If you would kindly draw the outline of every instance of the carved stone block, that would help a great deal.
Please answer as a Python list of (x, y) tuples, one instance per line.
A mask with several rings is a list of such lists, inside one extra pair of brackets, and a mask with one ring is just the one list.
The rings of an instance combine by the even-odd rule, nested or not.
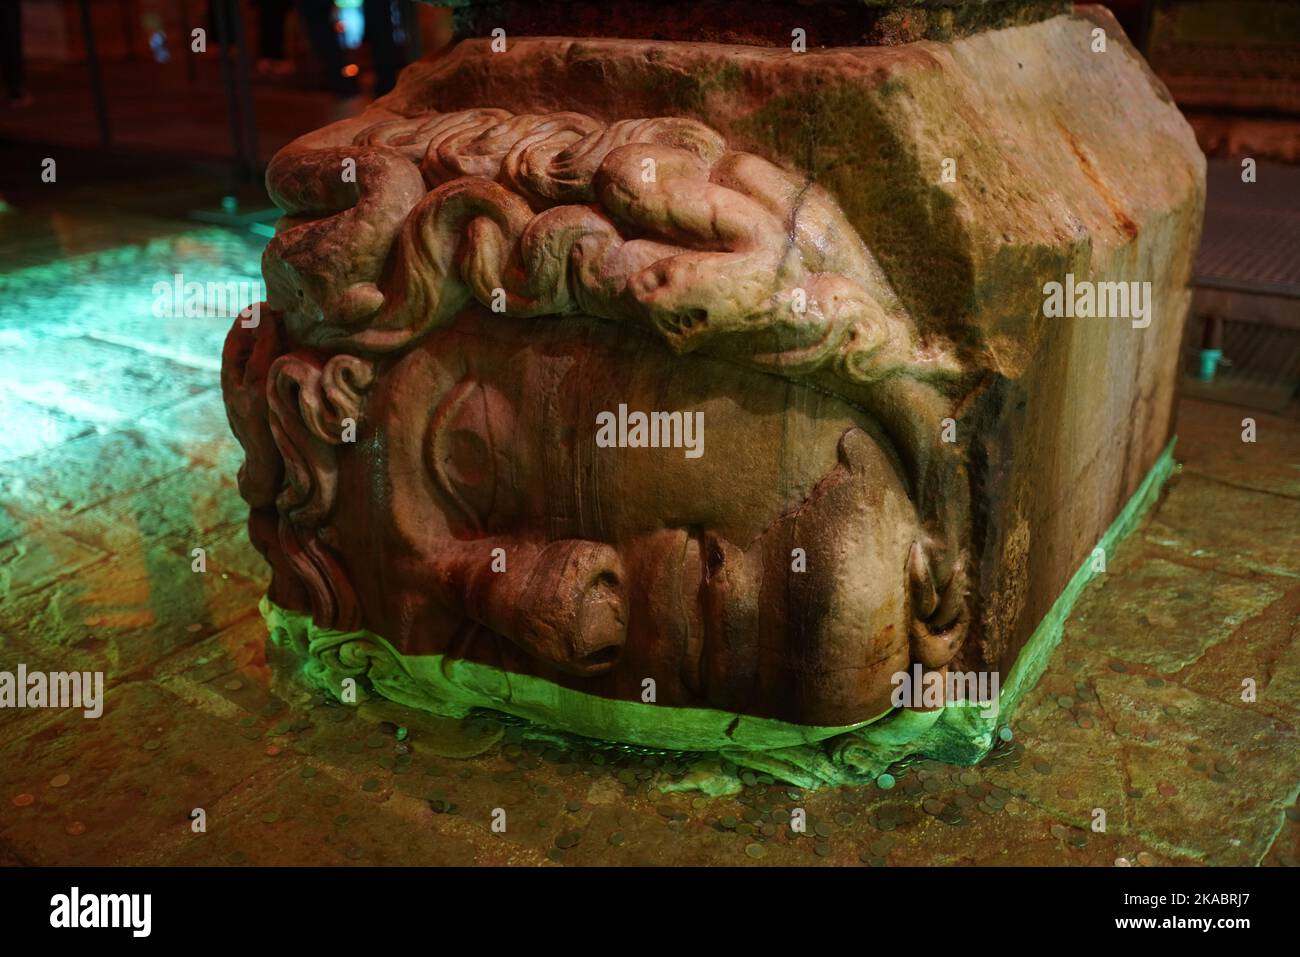
[[(1105, 14), (1088, 13), (977, 33), (954, 41), (812, 51), (639, 40), (513, 39), (503, 54), (476, 40), (405, 70), (397, 90), (362, 115), (299, 139), (272, 160), (267, 187), (285, 213), (263, 259), (269, 298), (256, 325), (237, 320), (227, 343), (222, 376), (232, 426), (248, 456), (239, 476), (253, 539), (271, 564), (272, 621), (314, 661), (321, 680), (366, 675), (387, 696), (451, 713), (488, 705), (571, 730), (653, 746), (761, 751), (827, 740), (815, 757), (790, 758), (806, 770), (824, 759), (872, 774), (949, 710), (895, 701), (898, 674), (1007, 674), (1036, 627), (1160, 455), (1169, 437), (1175, 365), (1203, 197), (1204, 162), (1182, 117)], [(989, 744), (990, 721), (954, 722), (975, 753)], [(860, 755), (864, 728), (891, 728), (876, 756)], [(1106, 54), (1090, 49), (1098, 25), (1109, 33)], [(1075, 290), (1097, 291), (1090, 316)]]

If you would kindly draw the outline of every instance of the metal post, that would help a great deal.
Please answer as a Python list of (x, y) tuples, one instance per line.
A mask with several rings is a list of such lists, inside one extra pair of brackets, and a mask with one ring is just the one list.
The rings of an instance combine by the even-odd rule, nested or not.
[(258, 142), (253, 103), (249, 81), (250, 70), (243, 17), (239, 8), (238, 0), (230, 0), (229, 18), (233, 23), (232, 34), (236, 52), (236, 87), (239, 111), (243, 121), (245, 152), (251, 175), (258, 162)]
[(234, 77), (230, 54), (231, 20), (231, 12), (227, 5), (227, 0), (212, 0), (212, 6), (219, 35), (221, 65), (227, 104), (228, 117), (237, 179), (241, 181), (248, 179), (249, 169), (238, 112)]
[(80, 7), (84, 40), (91, 83), (98, 121), (101, 145), (105, 147), (109, 147), (111, 139), (106, 100), (103, 85), (103, 80), (96, 52), (92, 20), (87, 0), (80, 0)]

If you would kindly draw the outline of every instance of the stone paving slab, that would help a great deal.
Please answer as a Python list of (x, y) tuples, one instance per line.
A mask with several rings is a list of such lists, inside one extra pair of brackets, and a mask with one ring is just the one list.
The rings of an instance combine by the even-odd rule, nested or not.
[[(257, 604), (265, 571), (245, 537), (232, 475), (212, 466), (239, 457), (232, 439), (208, 435), (217, 415), (206, 392), (173, 410), (196, 424), (181, 434), (201, 450), (157, 444), (167, 418), (133, 432), (78, 439), (7, 467), (24, 482), (0, 492), (12, 532), (3, 542), (9, 590), (0, 606), (0, 656), (38, 668), (103, 668), (110, 686), (108, 711), (96, 722), (62, 711), (0, 714), (0, 863), (340, 864), (678, 864), (906, 866), (948, 864), (1295, 864), (1300, 854), (1297, 824), (1297, 572), (1287, 533), (1261, 532), (1259, 516), (1300, 503), (1269, 491), (1224, 484), (1192, 441), (1206, 474), (1183, 473), (1145, 530), (1129, 539), (1080, 600), (1059, 650), (1012, 722), (1016, 739), (974, 769), (926, 763), (895, 769), (895, 786), (804, 792), (761, 775), (738, 771), (732, 796), (669, 791), (717, 758), (588, 746), (567, 750), (526, 738), (518, 725), (485, 717), (458, 722), (415, 713), (378, 700), (348, 708), (313, 694), (278, 650), (269, 656)], [(192, 573), (188, 550), (197, 537), (208, 547), (209, 573)], [(1258, 675), (1258, 701), (1247, 705), (1236, 692), (1242, 674)], [(201, 806), (208, 813), (206, 833), (190, 830), (188, 811)], [(808, 816), (805, 834), (790, 830), (797, 810)], [(1107, 812), (1105, 832), (1091, 829), (1097, 807)], [(492, 830), (496, 810), (505, 811), (506, 832)]]

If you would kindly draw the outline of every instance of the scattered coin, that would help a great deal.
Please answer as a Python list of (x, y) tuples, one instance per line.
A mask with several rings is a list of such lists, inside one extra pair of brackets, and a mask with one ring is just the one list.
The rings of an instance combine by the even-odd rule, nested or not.
[(929, 798), (922, 802), (922, 809), (928, 814), (936, 816), (942, 813), (944, 806), (943, 802), (935, 798)]
[(242, 689), (243, 683), (238, 679), (232, 679), (225, 682), (223, 686), (226, 690), (234, 692)]
[(620, 832), (615, 832), (609, 836), (608, 843), (614, 846), (622, 846), (625, 842), (625, 836)]
[(998, 736), (1002, 742), (1008, 742), (1012, 741), (1014, 737), (1014, 733), (1011, 728), (1007, 726), (1003, 726), (998, 732)]
[(34, 803), (35, 799), (34, 795), (27, 793), (20, 793), (12, 799), (13, 805), (17, 807), (27, 807)]
[(1126, 673), (1128, 669), (1124, 663), (1119, 661), (1114, 661), (1109, 664), (1110, 670), (1117, 673)]
[(959, 776), (960, 783), (966, 786), (976, 785), (979, 781), (979, 776), (975, 773), (971, 771), (964, 771)]
[(1058, 789), (1058, 795), (1063, 798), (1069, 800), (1074, 800), (1077, 796), (1077, 792), (1071, 787), (1067, 786), (1063, 786)]
[(51, 788), (61, 788), (66, 786), (70, 781), (70, 775), (66, 773), (59, 773), (52, 778), (49, 783)]
[(842, 827), (847, 828), (851, 826), (854, 820), (852, 815), (846, 812), (840, 812), (836, 814), (834, 819), (837, 824)]
[(1114, 863), (1116, 867), (1131, 867), (1132, 863), (1127, 857), (1117, 857)]
[(568, 849), (577, 845), (581, 839), (581, 832), (577, 831), (569, 831), (561, 834), (556, 838), (555, 843), (556, 847), (563, 849)]
[(1286, 819), (1294, 823), (1300, 822), (1300, 808), (1292, 806), (1287, 808), (1285, 812)]
[(244, 716), (238, 722), (241, 727), (250, 727), (256, 724), (256, 718), (251, 716)]
[(1080, 728), (1085, 729), (1089, 729), (1093, 728), (1094, 724), (1093, 720), (1087, 716), (1079, 718), (1077, 723)]
[(745, 854), (752, 859), (760, 859), (765, 856), (765, 848), (760, 844), (753, 843), (746, 845), (744, 850)]
[(1141, 866), (1149, 867), (1157, 865), (1157, 860), (1154, 855), (1146, 851), (1138, 852), (1137, 861)]
[(570, 801), (566, 803), (566, 810), (571, 813), (574, 813), (582, 809), (582, 803), (579, 801)]
[(895, 786), (896, 780), (892, 774), (886, 772), (879, 775), (876, 779), (877, 786), (885, 790), (891, 789)]
[(145, 742), (143, 745), (144, 750), (151, 751), (156, 751), (162, 746), (162, 742), (157, 739), (152, 739)]
[(823, 822), (818, 822), (814, 828), (814, 833), (818, 836), (825, 838), (830, 837), (833, 833), (833, 828), (829, 823)]
[(1034, 762), (1033, 766), (1034, 770), (1043, 775), (1049, 775), (1052, 771), (1052, 765), (1045, 761), (1039, 760)]
[(364, 791), (369, 792), (373, 792), (378, 790), (380, 786), (380, 782), (374, 778), (369, 778), (362, 783), (361, 788)]
[(1161, 782), (1157, 787), (1158, 792), (1163, 796), (1170, 797), (1176, 794), (1176, 788), (1172, 785), (1166, 782)]
[(1064, 825), (1058, 824), (1053, 824), (1050, 829), (1051, 835), (1059, 840), (1065, 839), (1068, 835), (1069, 831)]
[(1230, 773), (1233, 769), (1231, 763), (1221, 760), (1215, 762), (1214, 767), (1217, 772), (1225, 775)]
[(831, 852), (831, 846), (826, 842), (814, 844), (814, 853), (820, 857), (827, 857)]
[(737, 828), (738, 820), (735, 816), (727, 815), (721, 818), (719, 822), (723, 827), (729, 830)]
[(1068, 710), (1074, 707), (1075, 702), (1073, 698), (1068, 696), (1061, 696), (1056, 699), (1056, 701), (1059, 707), (1065, 710)]

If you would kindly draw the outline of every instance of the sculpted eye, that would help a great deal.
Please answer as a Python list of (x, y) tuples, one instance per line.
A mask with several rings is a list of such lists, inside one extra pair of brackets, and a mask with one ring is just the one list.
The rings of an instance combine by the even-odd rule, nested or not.
[(477, 489), (493, 480), (494, 474), (491, 450), (484, 436), (476, 432), (462, 429), (457, 429), (449, 434), (446, 441), (447, 457), (443, 463), (448, 477), (466, 490)]
[(514, 411), (507, 399), (491, 387), (472, 379), (465, 379), (452, 388), (434, 410), (427, 440), (427, 460), (437, 486), (461, 518), (480, 531), (489, 524), (489, 519), (505, 505), (498, 495), (499, 478), (505, 471), (509, 443), (514, 439)]

